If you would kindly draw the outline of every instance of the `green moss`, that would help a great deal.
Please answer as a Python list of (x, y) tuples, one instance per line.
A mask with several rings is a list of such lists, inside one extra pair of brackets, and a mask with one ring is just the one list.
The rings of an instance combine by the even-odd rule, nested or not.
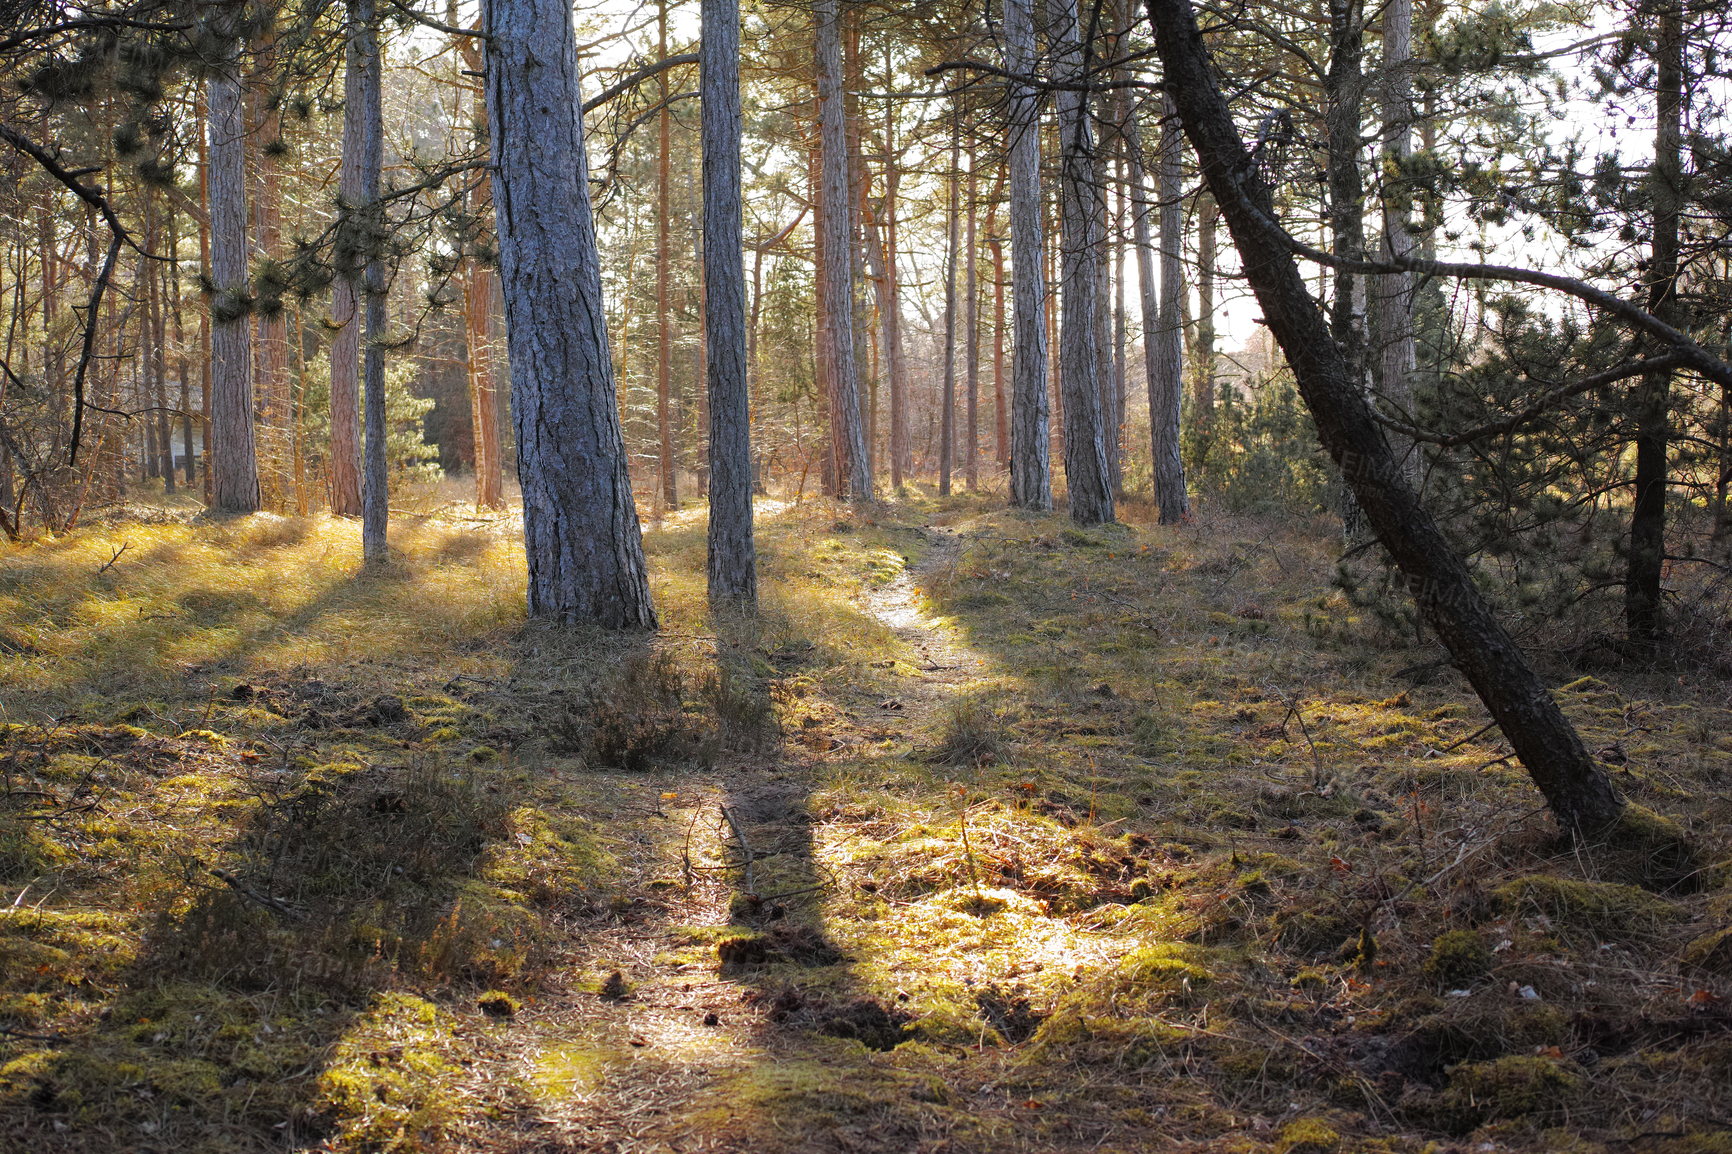
[(1431, 953), (1424, 965), (1424, 973), (1445, 986), (1454, 987), (1465, 985), (1485, 975), (1491, 968), (1493, 955), (1482, 935), (1472, 930), (1446, 931), (1434, 940)]
[(1465, 1063), (1452, 1069), (1443, 1097), (1444, 1106), (1465, 1120), (1478, 1121), (1517, 1118), (1533, 1120), (1555, 1117), (1567, 1111), (1589, 1087), (1588, 1081), (1574, 1066), (1552, 1058), (1517, 1055), (1484, 1062)]
[(1110, 1014), (1078, 1014), (1061, 1009), (1043, 1022), (1031, 1040), (1031, 1052), (1039, 1062), (1064, 1061), (1138, 1069), (1178, 1062), (1194, 1048), (1195, 1036), (1156, 1017), (1121, 1017)]
[(1682, 827), (1672, 820), (1634, 803), (1624, 805), (1617, 820), (1609, 827), (1596, 831), (1590, 847), (1592, 860), (1603, 876), (1651, 889), (1693, 888), (1698, 884), (1702, 863), (1699, 850)]
[(461, 1100), (454, 1084), (463, 1071), (455, 1060), (464, 1049), (453, 1031), (454, 1021), (429, 1002), (407, 994), (393, 993), (382, 996), (373, 1009), (345, 1036), (318, 1082), (317, 1105), (331, 1117), (340, 1140), (363, 1150), (393, 1151), (422, 1149), (439, 1142), (457, 1116)]
[(565, 1102), (600, 1085), (611, 1062), (611, 1054), (608, 1050), (578, 1043), (550, 1046), (536, 1055), (531, 1068), (530, 1082), (543, 1100), (553, 1103)]
[(1561, 933), (1578, 933), (1611, 940), (1639, 938), (1661, 926), (1682, 920), (1686, 914), (1674, 904), (1635, 886), (1615, 883), (1582, 881), (1549, 875), (1528, 875), (1495, 888), (1492, 897), (1502, 911), (1517, 915), (1544, 914)]
[(1278, 1154), (1333, 1154), (1341, 1148), (1341, 1135), (1322, 1120), (1314, 1117), (1296, 1119), (1282, 1128), (1275, 1143)]
[(1680, 959), (1684, 965), (1717, 973), (1723, 976), (1732, 976), (1732, 926), (1694, 938), (1685, 948)]

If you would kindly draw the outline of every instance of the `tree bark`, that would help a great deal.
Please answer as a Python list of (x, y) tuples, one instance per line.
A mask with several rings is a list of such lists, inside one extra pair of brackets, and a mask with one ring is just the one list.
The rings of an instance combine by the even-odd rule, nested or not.
[(872, 486), (860, 407), (860, 383), (853, 324), (854, 211), (848, 178), (848, 139), (843, 82), (840, 0), (815, 0), (817, 63), (820, 115), (821, 172), (823, 193), (820, 226), (824, 236), (826, 297), (831, 314), (830, 349), (833, 364), (831, 403), (833, 436), (838, 452), (838, 481), (846, 483), (843, 495), (854, 501), (870, 501)]
[(483, 0), (484, 23), (489, 33), (486, 80), (489, 125), (495, 163), (495, 208), (505, 302), (528, 573), (528, 608), (532, 616), (613, 628), (653, 628), (655, 620), (617, 407), (593, 217), (589, 200), (575, 39), (569, 6), (561, 0)]
[[(1328, 193), (1327, 220), (1333, 252), (1348, 260), (1362, 260), (1365, 253), (1363, 180), (1359, 162), (1363, 96), (1363, 10), (1361, 0), (1328, 0), (1330, 59), (1324, 83), (1326, 149), (1325, 174)], [(1364, 275), (1347, 269), (1336, 269), (1330, 320), (1332, 334), (1362, 390), (1366, 385), (1366, 308)], [(1345, 535), (1354, 541), (1364, 534), (1364, 515), (1355, 503), (1350, 484), (1343, 493), (1341, 513)]]
[(211, 305), (211, 376), (210, 397), (212, 440), (209, 463), (212, 476), (211, 507), (224, 512), (250, 513), (260, 509), (260, 490), (256, 455), (249, 325), (250, 297), (248, 285), (244, 99), (232, 56), (209, 79), (209, 212), (211, 225), (210, 260), (215, 293)]
[[(1114, 521), (1114, 508), (1102, 426), (1100, 349), (1098, 345), (1099, 269), (1104, 238), (1105, 202), (1086, 93), (1067, 87), (1055, 95), (1060, 136), (1061, 265), (1061, 368), (1066, 478), (1071, 518), (1084, 526)], [(1079, 26), (1076, 0), (1049, 0), (1048, 11), (1053, 29), (1055, 65), (1061, 81), (1080, 86), (1088, 76), (1088, 55)]]
[(362, 516), (361, 369), (364, 310), (362, 304), (368, 254), (377, 241), (363, 207), (367, 204), (366, 140), (367, 72), (377, 50), (372, 0), (350, 0), (348, 13), (343, 140), (338, 192), (339, 218), (334, 257), (336, 275), (332, 287), (332, 322), (336, 329), (330, 352), (330, 477), (332, 512), (340, 517)]
[(1218, 210), (1212, 196), (1205, 193), (1198, 200), (1198, 322), (1196, 330), (1193, 437), (1203, 447), (1200, 456), (1206, 459), (1210, 450), (1216, 395), (1216, 336), (1215, 317), (1218, 256), (1217, 251)]
[(947, 183), (943, 369), (941, 395), (938, 494), (948, 497), (952, 491), (952, 474), (954, 466), (957, 344), (957, 267), (960, 244), (960, 108), (953, 104), (951, 111), (951, 135), (950, 160)]
[[(1053, 508), (1050, 451), (1045, 261), (1040, 180), (1040, 133), (1038, 96), (1030, 86), (1009, 81), (1009, 206), (1013, 278), (1012, 424), (1010, 440), (1010, 499), (1012, 506), (1047, 512)], [(1031, 75), (1036, 55), (1032, 0), (1004, 0), (1003, 34), (1006, 70), (1014, 75)]]
[[(262, 505), (277, 512), (287, 507), (292, 480), (288, 467), (290, 432), (288, 421), (288, 350), (285, 312), (281, 307), (257, 312), (254, 318), (253, 368)], [(247, 85), (248, 100), (253, 110), (252, 127), (248, 137), (253, 169), (251, 193), (252, 251), (259, 262), (271, 261), (281, 246), (282, 182), (278, 161), (273, 151), (281, 136), (281, 115), (270, 99), (270, 71), (275, 58), (274, 42), (268, 39), (255, 50), (255, 64)]]
[(1158, 327), (1154, 332), (1150, 398), (1154, 483), (1161, 524), (1182, 524), (1190, 515), (1181, 450), (1181, 417), (1183, 390), (1182, 253), (1183, 207), (1180, 201), (1182, 190), (1182, 133), (1169, 103), (1165, 106), (1159, 145), (1158, 178), (1160, 270), (1160, 297)]
[(1476, 690), (1566, 831), (1608, 828), (1621, 815), (1624, 805), (1558, 706), (1476, 588), (1465, 565), (1407, 483), (1348, 362), (1307, 289), (1275, 219), (1271, 196), (1245, 149), (1220, 90), (1188, 0), (1148, 0), (1167, 83), (1207, 182), (1221, 209), (1267, 324), (1284, 351), (1325, 447), (1346, 478), (1377, 537), (1404, 573), (1421, 611)]
[[(1654, 372), (1642, 378), (1635, 390), (1635, 474), (1625, 586), (1625, 623), (1630, 642), (1649, 651), (1665, 637), (1663, 590), (1670, 440), (1671, 372)], [(1655, 22), (1654, 45), (1656, 119), (1655, 150), (1649, 180), (1653, 217), (1653, 230), (1648, 271), (1648, 311), (1677, 329), (1685, 326), (1677, 296), (1683, 192), (1682, 139), (1684, 86), (1684, 35), (1680, 0), (1655, 0), (1649, 7)]]
[[(1405, 168), (1412, 155), (1412, 0), (1387, 0), (1382, 19), (1382, 53), (1381, 116), (1384, 132), (1381, 191), (1382, 229), (1378, 253), (1383, 261), (1400, 262), (1415, 254), (1411, 217), (1412, 196)], [(1413, 377), (1418, 362), (1413, 322), (1414, 277), (1409, 271), (1372, 279), (1369, 296), (1375, 351), (1372, 361), (1373, 389), (1379, 399), (1407, 421), (1413, 414)], [(1412, 441), (1398, 437), (1394, 441), (1410, 483), (1417, 488), (1421, 480), (1420, 457)]]
[[(659, 451), (659, 494), (662, 505), (669, 509), (679, 508), (677, 464), (671, 403), (672, 331), (670, 314), (671, 228), (670, 191), (671, 129), (668, 75), (664, 70), (658, 77), (661, 105), (658, 118), (657, 183), (656, 307), (658, 342), (656, 407)], [(659, 0), (657, 8), (658, 51), (662, 60), (667, 57), (667, 30), (668, 0)]]
[(746, 356), (746, 318), (742, 235), (741, 156), (742, 116), (739, 69), (740, 19), (738, 0), (702, 0), (700, 53), (701, 141), (703, 160), (703, 250), (709, 418), (710, 501), (707, 572), (710, 603), (750, 611), (756, 604), (755, 552), (753, 534), (750, 404)]
[(975, 162), (971, 158), (966, 187), (965, 261), (964, 272), (964, 314), (965, 419), (966, 437), (963, 464), (966, 487), (971, 491), (978, 489), (979, 473), (979, 339), (978, 246), (977, 229), (978, 223), (977, 184)]
[[(466, 366), (472, 413), (472, 435), (476, 481), (476, 506), (483, 511), (505, 509), (503, 489), (503, 448), (500, 423), (500, 401), (493, 360), (495, 343), (493, 310), (494, 278), (492, 267), (472, 254), (468, 259), (464, 287)], [(479, 75), (484, 67), (479, 40), (463, 35), (458, 46), (465, 68)], [(469, 194), (470, 213), (478, 217), (492, 200), (491, 178), (484, 173)]]

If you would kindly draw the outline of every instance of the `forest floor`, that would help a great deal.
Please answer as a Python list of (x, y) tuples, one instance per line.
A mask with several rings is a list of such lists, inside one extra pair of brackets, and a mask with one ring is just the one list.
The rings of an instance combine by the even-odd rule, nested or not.
[(793, 1151), (1732, 1152), (1732, 685), (1688, 670), (1546, 667), (1562, 701), (1628, 797), (1688, 827), (1709, 865), (1666, 894), (1628, 884), (1642, 871), (1553, 838), (1538, 798), (1459, 676), (1331, 586), (1339, 542), (1323, 520), (1209, 517), (1183, 528), (1134, 523), (1087, 530), (960, 496), (855, 508), (777, 505), (760, 520), (763, 611), (756, 621), (712, 620), (703, 603), (703, 518), (673, 515), (645, 532), (663, 629), (656, 637), (560, 632), (523, 623), (522, 545), (510, 516), (399, 518), (389, 567), (363, 573), (354, 526), (330, 519), (212, 518), (141, 508), (0, 558), (0, 1151)]

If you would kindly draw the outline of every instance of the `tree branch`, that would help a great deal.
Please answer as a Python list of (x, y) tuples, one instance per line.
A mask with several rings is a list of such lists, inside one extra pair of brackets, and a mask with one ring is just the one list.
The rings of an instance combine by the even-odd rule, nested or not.
[(1379, 423), (1414, 440), (1446, 448), (1457, 447), (1491, 436), (1509, 432), (1527, 423), (1561, 400), (1635, 376), (1681, 367), (1686, 362), (1682, 354), (1674, 352), (1622, 364), (1545, 393), (1511, 416), (1457, 433), (1447, 435), (1428, 432), (1414, 425), (1378, 414)]
[[(0, 122), (0, 137), (18, 151), (32, 158), (52, 177), (100, 214), (111, 233), (111, 240), (87, 304), (81, 351), (74, 378), (74, 414), (67, 464), (75, 465), (80, 447), (83, 424), (85, 385), (94, 350), (98, 316), (103, 297), (111, 280), (115, 264), (122, 244), (133, 242), (100, 189), (82, 182), (77, 174), (66, 169), (53, 154), (8, 125)], [(150, 256), (133, 244), (143, 256)]]
[(582, 105), (582, 112), (586, 114), (598, 107), (662, 72), (681, 65), (699, 63), (699, 53), (693, 52), (669, 57), (645, 66), (605, 89)]

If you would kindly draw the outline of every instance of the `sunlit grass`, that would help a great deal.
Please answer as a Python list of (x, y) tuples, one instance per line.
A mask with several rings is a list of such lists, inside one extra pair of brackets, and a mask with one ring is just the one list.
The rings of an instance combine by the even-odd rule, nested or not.
[[(1690, 1094), (1719, 1110), (1710, 1039), (1644, 1042), (1588, 1071), (1573, 1014), (1633, 1023), (1692, 1013), (1679, 982), (1727, 997), (1723, 977), (1676, 966), (1692, 941), (1710, 959), (1732, 875), (1687, 898), (1613, 889), (1546, 841), (1534, 791), (1453, 673), (1397, 676), (1436, 650), (1365, 618), (1327, 584), (1338, 543), (1322, 523), (1229, 519), (1084, 529), (961, 496), (860, 509), (821, 500), (767, 511), (759, 526), (763, 612), (751, 621), (713, 619), (704, 601), (704, 520), (690, 509), (645, 529), (662, 634), (613, 636), (525, 623), (522, 548), (512, 519), (403, 518), (393, 525), (393, 561), (366, 573), (354, 524), (320, 517), (103, 525), (0, 556), (0, 705), (7, 798), (34, 820), (0, 822), (0, 1026), (41, 1038), (0, 1038), (0, 1115), (38, 1135), (116, 1133), (115, 1143), (214, 1151), (294, 1142), (352, 1150), (497, 1149), (538, 1134), (629, 1133), (676, 1148), (831, 1149), (841, 1132), (908, 1149), (1141, 1149), (1153, 1127), (1202, 1149), (1278, 1150), (1334, 1133), (1344, 1149), (1414, 1151), (1473, 1132), (1517, 1150), (1548, 1147), (1513, 1111), (1532, 1086), (1599, 1087), (1592, 1125), (1640, 1126), (1644, 1099)], [(1560, 697), (1595, 749), (1618, 747), (1620, 788), (1687, 821), (1723, 857), (1732, 749), (1712, 686), (1557, 673)], [(1450, 1058), (1399, 1084), (1378, 1082), (1377, 1056), (1411, 1033)], [(934, 663), (912, 640), (953, 630), (974, 664)], [(1471, 998), (1438, 986), (1435, 942), (1458, 949)], [(645, 723), (610, 744), (585, 740), (607, 709)], [(724, 805), (737, 811), (757, 850), (751, 895)]]

